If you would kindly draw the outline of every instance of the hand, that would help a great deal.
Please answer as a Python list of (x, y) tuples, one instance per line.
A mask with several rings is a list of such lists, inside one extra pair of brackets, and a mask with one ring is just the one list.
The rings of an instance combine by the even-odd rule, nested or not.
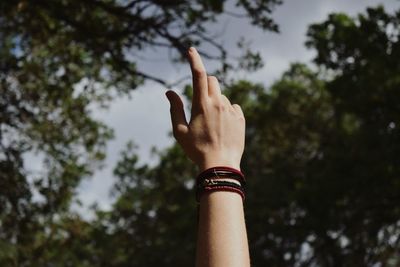
[(174, 136), (187, 155), (194, 163), (198, 165), (201, 171), (216, 166), (228, 166), (240, 170), (240, 163), (244, 148), (245, 138), (245, 120), (244, 115), (239, 105), (235, 104), (232, 105), (226, 96), (222, 95), (218, 81), (214, 76), (207, 76), (207, 74), (199, 54), (193, 47), (188, 50), (188, 57), (191, 68), (193, 80), (193, 93), (191, 119), (189, 123), (187, 123), (182, 100), (174, 91), (168, 91), (166, 95), (170, 103), (170, 110)]

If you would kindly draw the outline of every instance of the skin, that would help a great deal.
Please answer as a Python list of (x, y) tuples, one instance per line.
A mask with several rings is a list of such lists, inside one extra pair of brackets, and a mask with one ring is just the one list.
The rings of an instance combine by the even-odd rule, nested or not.
[[(171, 118), (174, 136), (188, 157), (198, 165), (200, 171), (217, 166), (228, 166), (240, 170), (240, 163), (244, 148), (245, 132), (245, 120), (244, 115), (239, 105), (231, 103), (221, 92), (218, 80), (212, 76), (208, 76), (199, 54), (193, 47), (188, 50), (188, 58), (191, 68), (193, 80), (193, 94), (191, 116), (191, 120), (187, 123), (182, 100), (174, 91), (168, 91), (166, 95), (170, 103)], [(237, 193), (231, 192), (220, 191), (203, 194), (200, 199), (199, 223), (197, 244), (196, 267), (218, 267), (222, 266), (239, 267), (250, 266), (250, 261), (242, 198)]]

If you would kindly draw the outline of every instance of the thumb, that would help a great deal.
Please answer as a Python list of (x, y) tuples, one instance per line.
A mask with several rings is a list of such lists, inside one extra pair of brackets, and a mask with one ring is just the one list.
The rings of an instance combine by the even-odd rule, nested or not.
[(176, 139), (183, 134), (187, 133), (188, 129), (188, 126), (185, 115), (183, 102), (182, 101), (178, 94), (173, 91), (170, 90), (166, 92), (166, 95), (170, 103), (170, 109), (173, 132), (174, 136)]

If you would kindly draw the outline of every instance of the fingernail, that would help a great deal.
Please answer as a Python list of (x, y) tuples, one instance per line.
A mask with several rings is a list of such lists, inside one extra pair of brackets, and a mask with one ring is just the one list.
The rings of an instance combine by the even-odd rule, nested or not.
[(196, 52), (196, 49), (194, 47), (190, 47), (189, 50), (189, 52), (193, 52), (191, 53)]

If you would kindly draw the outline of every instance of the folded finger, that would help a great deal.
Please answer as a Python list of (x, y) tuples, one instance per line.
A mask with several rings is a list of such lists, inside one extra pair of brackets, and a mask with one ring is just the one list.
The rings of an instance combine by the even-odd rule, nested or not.
[(238, 104), (233, 104), (232, 106), (236, 112), (237, 112), (239, 116), (244, 118), (244, 114), (241, 108)]

